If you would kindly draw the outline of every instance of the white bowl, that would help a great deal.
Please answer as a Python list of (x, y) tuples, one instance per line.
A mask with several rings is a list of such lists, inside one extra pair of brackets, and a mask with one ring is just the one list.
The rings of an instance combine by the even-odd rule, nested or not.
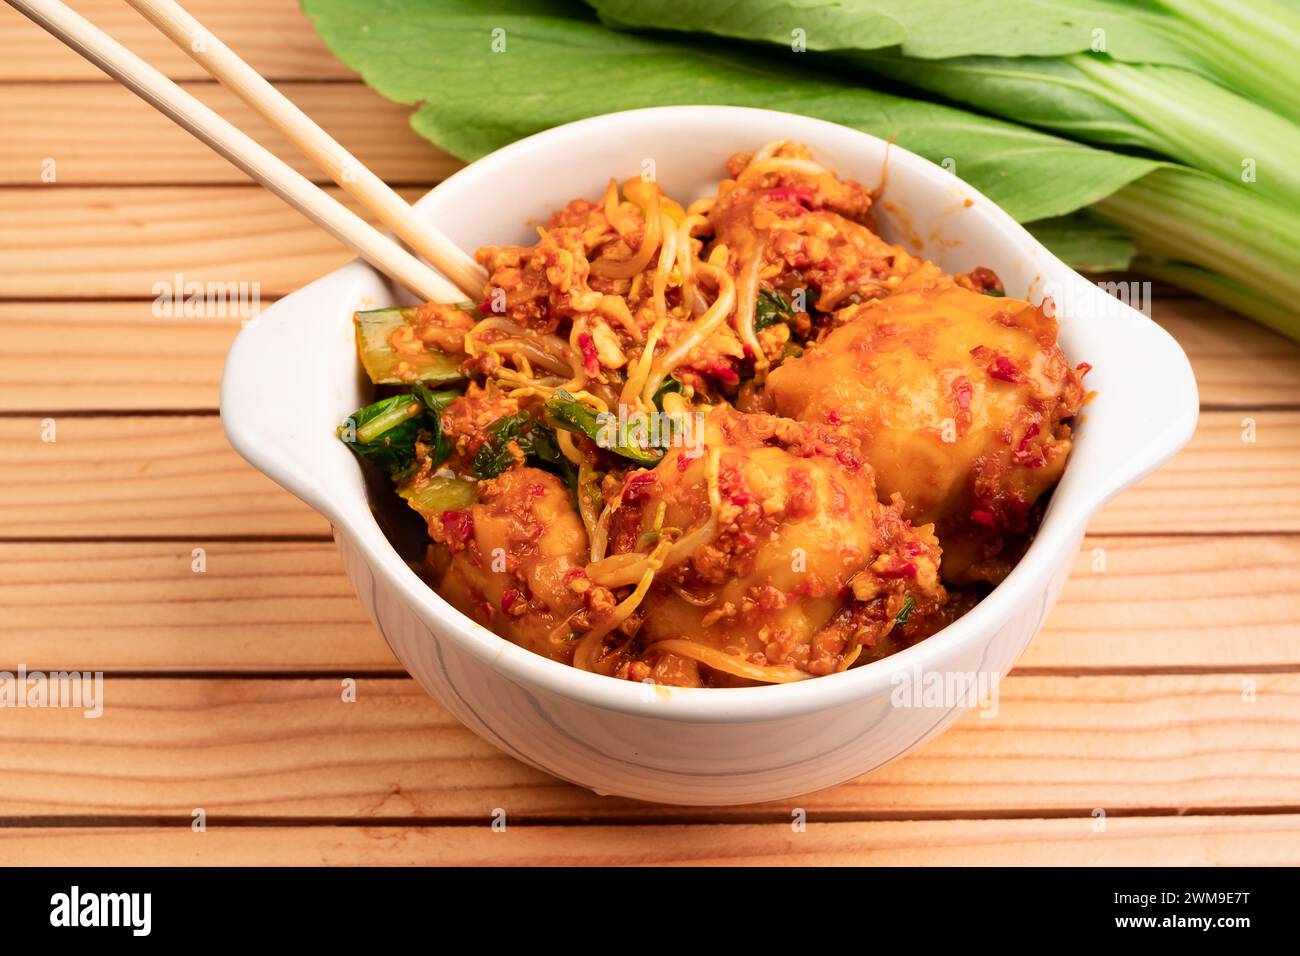
[[(1051, 611), (1090, 518), (1103, 503), (1171, 457), (1192, 435), (1199, 410), (1196, 386), (1186, 355), (1160, 327), (1071, 271), (989, 200), (944, 170), (896, 146), (889, 146), (886, 198), (896, 215), (879, 206), (883, 234), (897, 241), (920, 239), (923, 253), (951, 272), (990, 266), (1015, 297), (1055, 297), (1063, 347), (1070, 361), (1093, 363), (1086, 383), (1098, 393), (1078, 422), (1076, 447), (1032, 547), (1007, 579), (972, 611), (940, 633), (888, 659), (846, 672), (788, 685), (730, 689), (659, 688), (598, 676), (550, 661), (506, 641), (457, 612), (412, 571), (377, 525), (359, 463), (335, 436), (336, 425), (370, 397), (353, 349), (352, 311), (405, 299), (363, 262), (354, 262), (278, 302), (238, 336), (229, 356), (222, 384), (221, 416), (228, 439), (244, 458), (329, 519), (353, 586), (394, 652), (424, 688), (474, 731), (522, 761), (601, 793), (679, 804), (738, 804), (788, 798), (849, 780), (896, 758), (957, 720), (967, 705), (895, 706), (903, 675), (1005, 674)], [(638, 110), (578, 121), (517, 142), (461, 170), (422, 199), (416, 208), (463, 248), (534, 241), (531, 226), (573, 197), (598, 197), (611, 175), (627, 179), (653, 159), (658, 183), (683, 203), (713, 192), (729, 155), (778, 139), (800, 140), (839, 175), (877, 185), (888, 145), (878, 138), (822, 121), (773, 111), (701, 106)]]

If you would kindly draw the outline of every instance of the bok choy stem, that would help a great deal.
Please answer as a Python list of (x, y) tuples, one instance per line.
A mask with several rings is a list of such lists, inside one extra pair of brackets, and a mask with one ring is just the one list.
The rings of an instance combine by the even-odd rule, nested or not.
[(394, 403), (385, 408), (376, 416), (357, 426), (355, 432), (357, 444), (367, 444), (407, 420), (424, 413), (424, 406), (419, 400), (412, 398), (406, 401)]
[(1133, 117), (1135, 123), (1150, 129), (1163, 154), (1228, 181), (1244, 183), (1245, 165), (1249, 160), (1253, 188), (1300, 209), (1300, 128), (1273, 113), (1189, 71), (1164, 66), (1135, 66), (1082, 55), (1069, 58), (1072, 65), (1095, 83), (1095, 92)]
[(1300, 316), (1282, 317), (1279, 304), (1300, 299), (1300, 216), (1240, 187), (1227, 184), (1201, 173), (1172, 166), (1155, 171), (1091, 207), (1097, 215), (1124, 226), (1134, 238), (1139, 255), (1149, 260), (1189, 264), (1206, 271), (1231, 277), (1234, 285), (1244, 283), (1255, 291), (1249, 298), (1233, 293), (1227, 283), (1202, 282), (1206, 295), (1295, 337), (1300, 337)]
[(853, 61), (876, 73), (1000, 115), (1008, 119), (1103, 144), (1135, 146), (1213, 174), (1227, 182), (1242, 183), (1249, 177), (1251, 188), (1300, 209), (1300, 127), (1195, 72), (1171, 66), (1129, 64), (1089, 53), (1057, 58), (968, 57), (924, 62), (889, 51), (854, 54)]
[(1196, 54), (1208, 71), (1253, 100), (1287, 118), (1300, 117), (1300, 90), (1294, 81), (1296, 51), (1300, 49), (1300, 14), (1296, 8), (1278, 0), (1251, 0), (1246, 4), (1232, 0), (1158, 0), (1158, 4), (1174, 16), (1161, 18), (1186, 47)]
[(1139, 257), (1132, 261), (1132, 270), (1168, 282), (1221, 304), (1243, 315), (1249, 316), (1276, 331), (1294, 338), (1300, 337), (1300, 320), (1293, 309), (1282, 306), (1261, 296), (1250, 288), (1226, 276), (1185, 263)]
[(1085, 56), (1073, 56), (1069, 62), (1096, 84), (1097, 91), (1107, 93), (1111, 102), (1154, 133), (1165, 155), (1230, 182), (1243, 182), (1247, 160), (1251, 166), (1252, 188), (1300, 208), (1300, 128), (1269, 111), (1194, 73), (1171, 66), (1136, 66)]

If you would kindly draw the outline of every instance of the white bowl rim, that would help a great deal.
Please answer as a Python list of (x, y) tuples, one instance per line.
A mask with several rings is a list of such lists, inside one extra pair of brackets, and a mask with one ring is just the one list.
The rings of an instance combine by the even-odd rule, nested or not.
[[(1180, 402), (1166, 428), (1146, 446), (1145, 456), (1110, 486), (1078, 494), (1068, 509), (1054, 500), (1031, 545), (1011, 573), (968, 613), (933, 635), (889, 657), (846, 671), (792, 683), (740, 688), (653, 688), (580, 670), (531, 652), (486, 629), (449, 605), (402, 560), (378, 526), (364, 496), (347, 509), (336, 503), (310, 502), (362, 553), (373, 572), (395, 587), (406, 603), (441, 621), (447, 634), (504, 678), (601, 709), (659, 720), (707, 723), (763, 721), (816, 712), (871, 697), (886, 689), (898, 672), (930, 671), (943, 656), (1008, 622), (1022, 605), (1045, 591), (1058, 565), (1034, 558), (1073, 548), (1095, 510), (1124, 488), (1155, 469), (1186, 443), (1194, 431), (1199, 409), (1194, 377), (1180, 346), (1162, 328), (1154, 327), (1185, 367), (1169, 369), (1185, 377), (1182, 392), (1191, 402)], [(537, 146), (593, 126), (662, 121), (684, 112), (711, 114), (758, 114), (795, 120), (807, 128), (824, 127), (842, 136), (845, 131), (882, 145), (879, 137), (842, 125), (795, 114), (745, 107), (685, 105), (629, 110), (582, 119), (534, 134), (488, 154), (453, 174), (414, 204), (418, 210), (438, 191), (469, 178), (492, 175), (492, 168)], [(990, 199), (963, 181), (962, 189), (1020, 251), (1050, 261), (1101, 296), (1111, 297), (1071, 271)], [(239, 424), (227, 420), (226, 379), (223, 375), (222, 418), (230, 443), (249, 461), (300, 497), (306, 496), (277, 476), (272, 450), (244, 434)], [(896, 144), (889, 144), (890, 161), (940, 168)], [(232, 348), (227, 373), (234, 367), (243, 334)], [(357, 261), (341, 268), (370, 268)]]

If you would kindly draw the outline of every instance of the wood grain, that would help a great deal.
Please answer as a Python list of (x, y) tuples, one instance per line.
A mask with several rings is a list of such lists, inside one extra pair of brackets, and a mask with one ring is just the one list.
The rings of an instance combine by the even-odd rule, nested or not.
[[(1053, 617), (1004, 686), (996, 719), (974, 717), (874, 775), (796, 801), (810, 816), (806, 833), (791, 831), (791, 805), (717, 809), (664, 808), (596, 796), (520, 765), (474, 736), (395, 670), (398, 666), (350, 591), (322, 519), (243, 463), (226, 445), (215, 415), (220, 368), (239, 319), (161, 319), (150, 309), (156, 282), (254, 282), (263, 306), (350, 259), (352, 255), (11, 9), (0, 8), (0, 321), (0, 655), (0, 666), (108, 669), (106, 714), (96, 721), (64, 710), (5, 710), (0, 739), (0, 864), (946, 864), (1300, 864), (1300, 433), (1300, 346), (1157, 283), (1153, 315), (1189, 352), (1207, 412), (1189, 449), (1098, 515)], [(412, 199), (456, 165), (408, 129), (408, 109), (373, 94), (326, 51), (294, 0), (185, 0), (191, 11), (386, 178)], [(121, 0), (71, 0), (71, 4), (316, 179), (320, 175)], [(361, 675), (358, 703), (339, 701), (339, 677)], [(188, 829), (194, 807), (208, 811), (208, 833)], [(487, 827), (495, 808), (509, 813), (505, 834)], [(43, 183), (41, 162), (55, 159), (57, 182)], [(42, 442), (43, 418), (53, 417), (57, 442)], [(193, 570), (193, 548), (204, 548), (205, 571)], [(1105, 832), (1096, 832), (1093, 809), (1107, 811)], [(322, 540), (230, 540), (289, 535)]]
[[(215, 409), (219, 401), (219, 381), (225, 354), (240, 325), (236, 319), (156, 318), (150, 302), (0, 301), (0, 332), (7, 346), (0, 356), (0, 411)], [(1300, 405), (1300, 348), (1268, 331), (1220, 313), (1195, 299), (1172, 299), (1161, 303), (1156, 317), (1179, 338), (1195, 367), (1203, 403), (1218, 408)], [(273, 300), (264, 294), (260, 304), (264, 310)], [(50, 375), (52, 364), (60, 374)]]
[[(401, 668), (355, 598), (331, 543), (210, 543), (199, 540), (196, 544), (75, 542), (0, 543), (0, 666), (79, 670), (230, 673), (399, 672)], [(1300, 668), (1300, 536), (1088, 538), (1056, 609), (1016, 669), (1078, 673), (1124, 670), (1157, 672), (1181, 669)], [(193, 547), (202, 547), (202, 572), (196, 572)], [(1099, 548), (1105, 569), (1096, 571)]]
[[(42, 418), (20, 416), (0, 419), (0, 454), (7, 465), (0, 477), (0, 538), (147, 536), (260, 536), (328, 533), (324, 520), (248, 466), (226, 444), (218, 418), (113, 416), (82, 418), (54, 416), (58, 442), (42, 442)], [(1118, 498), (1095, 518), (1091, 532), (1115, 534), (1177, 533), (1300, 532), (1300, 483), (1295, 480), (1297, 458), (1300, 454), (1300, 411), (1237, 412), (1206, 412), (1190, 445), (1167, 466)], [(1255, 443), (1242, 441), (1242, 420), (1255, 421)]]
[(239, 318), (161, 318), (154, 315), (153, 302), (0, 302), (0, 333), (6, 345), (0, 356), (0, 410), (51, 413), (67, 411), (215, 409), (218, 405), (221, 373), (227, 351), (240, 328)]
[[(235, 51), (270, 79), (330, 79), (356, 76), (336, 61), (317, 37), (295, 0), (187, 0), (186, 8)], [(105, 75), (11, 8), (0, 8), (0, 81), (101, 80)], [(206, 76), (203, 70), (133, 10), (116, 0), (69, 0), (67, 4), (173, 79), (194, 79)]]
[(1262, 535), (1240, 536), (1199, 535), (1186, 537), (1129, 538), (1100, 536), (1087, 538), (1073, 566), (1073, 573), (1046, 625), (1017, 667), (1079, 670), (1127, 668), (1151, 672), (1177, 668), (1300, 667), (1300, 535)]
[(1244, 410), (1202, 413), (1193, 440), (1171, 462), (1121, 495), (1100, 512), (1089, 528), (1094, 533), (1138, 534), (1148, 532), (1201, 533), (1300, 531), (1300, 482), (1296, 478), (1296, 466), (1300, 458), (1300, 412)]
[[(0, 258), (6, 265), (0, 276), (0, 298), (123, 298), (154, 299), (156, 282), (171, 282), (178, 273), (187, 281), (255, 284), (261, 298), (281, 296), (351, 260), (352, 254), (315, 225), (263, 189), (252, 185), (224, 187), (117, 187), (61, 189), (56, 186), (0, 189)], [(363, 212), (336, 186), (327, 190), (358, 213)], [(408, 201), (417, 198), (425, 189), (399, 189)]]
[(247, 464), (227, 445), (217, 417), (133, 417), (51, 419), (56, 442), (43, 442), (44, 420), (24, 417), (0, 419), (0, 459), (6, 463), (0, 478), (0, 524), (4, 537), (123, 537), (328, 534), (326, 521)]
[[(54, 173), (58, 185), (250, 184), (249, 177), (124, 88), (114, 83), (87, 82), (62, 84), (14, 84), (6, 87), (0, 110), (0, 185), (41, 186), (47, 182), (45, 160), (55, 160)], [(390, 185), (439, 182), (461, 165), (411, 130), (407, 120), (411, 109), (388, 101), (360, 82), (350, 83), (297, 83), (283, 86), (285, 94)], [(280, 133), (223, 86), (210, 82), (187, 82), (181, 86), (313, 181), (328, 183), (329, 179)]]
[(25, 662), (29, 668), (121, 671), (288, 672), (401, 670), (349, 586), (333, 543), (198, 543), (194, 546), (162, 543), (64, 543), (0, 544), (0, 618), (7, 622), (0, 636), (0, 667)]
[[(10, 267), (0, 274), (0, 298), (51, 299), (116, 297), (152, 300), (155, 282), (170, 282), (179, 271), (187, 280), (256, 283), (263, 303), (293, 291), (352, 258), (349, 251), (258, 186), (91, 187), (65, 190), (54, 184), (0, 189), (0, 255)], [(1193, 362), (1204, 403), (1210, 407), (1300, 406), (1300, 346), (1196, 299), (1164, 297), (1156, 304), (1154, 316), (1180, 340)], [(429, 151), (429, 183), (451, 171), (450, 162)], [(26, 177), (30, 158), (10, 161), (12, 175)], [(418, 185), (399, 190), (408, 200), (418, 198), (426, 189)], [(393, 163), (419, 163), (420, 144), (413, 144), (410, 155)], [(192, 174), (173, 165), (168, 176), (181, 181)], [(181, 165), (203, 177), (202, 163)], [(337, 188), (329, 187), (331, 193), (356, 208)]]
[(342, 702), (340, 679), (105, 679), (103, 715), (96, 720), (70, 709), (11, 709), (0, 724), (0, 816), (29, 819), (119, 816), (177, 823), (201, 806), (214, 824), (252, 817), (426, 822), (483, 819), (502, 806), (515, 820), (636, 819), (790, 820), (791, 807), (804, 807), (812, 820), (1006, 815), (1034, 816), (1172, 808), (1178, 810), (1300, 807), (1300, 674), (1223, 674), (1192, 676), (1009, 677), (1002, 682), (998, 711), (992, 720), (970, 713), (953, 728), (896, 762), (848, 784), (777, 805), (691, 810), (597, 796), (518, 763), (465, 729), (409, 679), (357, 680), (356, 703)]
[(948, 866), (1148, 866), (1154, 862), (1176, 866), (1295, 865), (1300, 859), (1300, 815), (1110, 818), (1104, 832), (1094, 832), (1092, 819), (1044, 819), (810, 823), (804, 832), (794, 832), (788, 823), (726, 825), (604, 826), (523, 826), (496, 832), (487, 827), (361, 826), (221, 828), (195, 834), (188, 828), (7, 828), (0, 831), (0, 863), (13, 866), (231, 865), (618, 866), (673, 865), (708, 866), (773, 865), (778, 866), (925, 865)]
[(1248, 320), (1225, 312), (1221, 307), (1207, 301), (1178, 294), (1176, 289), (1174, 294), (1157, 298), (1153, 305), (1153, 318), (1176, 338), (1192, 362), (1202, 405), (1208, 407), (1300, 406), (1300, 345)]

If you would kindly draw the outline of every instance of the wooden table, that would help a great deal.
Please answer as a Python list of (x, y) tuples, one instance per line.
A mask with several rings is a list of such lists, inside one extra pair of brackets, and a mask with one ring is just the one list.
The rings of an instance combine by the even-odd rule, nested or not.
[[(0, 709), (0, 863), (1180, 863), (1300, 863), (1300, 349), (1211, 305), (1159, 287), (1154, 315), (1192, 355), (1204, 400), (1200, 429), (1186, 452), (1098, 515), (1056, 613), (1004, 687), (999, 719), (972, 719), (869, 777), (786, 804), (724, 809), (663, 808), (595, 796), (520, 765), (463, 729), (409, 680), (353, 598), (322, 519), (246, 465), (225, 444), (217, 414), (219, 370), (239, 320), (154, 316), (154, 283), (184, 280), (258, 282), (263, 306), (350, 258), (325, 235), (6, 7), (0, 27), (0, 668), (104, 670), (105, 714), (93, 721), (72, 710)], [(457, 165), (408, 130), (404, 109), (384, 102), (331, 59), (291, 0), (190, 0), (192, 10), (390, 182), (417, 196)], [(296, 154), (118, 0), (82, 0), (74, 5), (288, 159)], [(341, 702), (341, 680), (358, 679), (358, 702)], [(497, 807), (508, 812), (504, 834), (489, 827)], [(806, 833), (791, 827), (795, 807), (807, 811)]]

